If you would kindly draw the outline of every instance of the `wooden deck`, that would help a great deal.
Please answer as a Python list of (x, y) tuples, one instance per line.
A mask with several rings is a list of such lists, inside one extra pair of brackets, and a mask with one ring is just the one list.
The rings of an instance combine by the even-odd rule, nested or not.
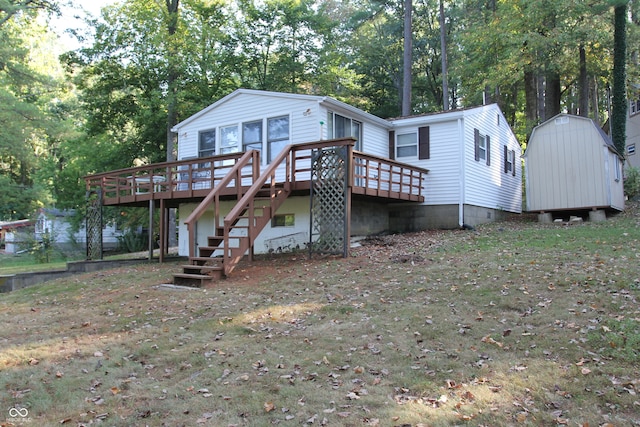
[[(156, 164), (101, 173), (85, 177), (87, 191), (101, 191), (102, 205), (139, 206), (148, 206), (150, 200), (163, 200), (167, 207), (176, 207), (181, 203), (201, 201), (220, 183), (239, 160), (244, 153), (231, 154)], [(424, 202), (425, 180), (428, 170), (356, 151), (351, 151), (351, 168), (350, 183), (352, 194), (398, 201)], [(312, 150), (353, 144), (353, 139), (347, 138), (292, 145), (286, 167), (277, 172), (282, 175), (282, 182), (287, 181), (286, 174), (293, 194), (308, 192), (310, 187), (310, 162)], [(236, 185), (226, 187), (220, 191), (220, 198), (240, 198), (252, 184), (255, 179), (256, 168), (250, 164), (242, 169)], [(258, 168), (264, 170), (265, 165)]]
[[(183, 272), (174, 274), (174, 283), (200, 286), (227, 276), (247, 253), (251, 256), (256, 238), (273, 217), (288, 196), (310, 194), (313, 151), (341, 147), (338, 164), (348, 163), (347, 200), (354, 195), (377, 198), (384, 202), (397, 201), (422, 202), (427, 170), (359, 152), (353, 151), (354, 138), (347, 138), (286, 146), (267, 167), (260, 164), (260, 151), (252, 150), (247, 152), (130, 168), (86, 177), (87, 191), (99, 194), (102, 205), (149, 206), (151, 218), (156, 201), (160, 208), (160, 262), (168, 246), (168, 208), (187, 202), (198, 202), (197, 206), (184, 222), (188, 230), (189, 252), (189, 263), (182, 266)], [(212, 205), (213, 206), (214, 226), (203, 247), (196, 244), (197, 222)], [(226, 199), (236, 199), (236, 205), (222, 218), (220, 202)], [(345, 236), (349, 236), (350, 208), (347, 202)], [(150, 237), (149, 246), (152, 253), (152, 242)]]

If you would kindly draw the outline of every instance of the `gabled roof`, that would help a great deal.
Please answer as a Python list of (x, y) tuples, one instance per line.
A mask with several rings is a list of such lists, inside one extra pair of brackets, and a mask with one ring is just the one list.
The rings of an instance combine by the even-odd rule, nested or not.
[(225, 104), (229, 101), (237, 97), (247, 95), (262, 96), (274, 98), (282, 98), (294, 100), (303, 100), (316, 103), (321, 104), (329, 108), (337, 109), (351, 114), (356, 117), (390, 128), (391, 124), (390, 122), (345, 103), (330, 97), (326, 96), (299, 94), (265, 91), (249, 89), (238, 89), (233, 92), (194, 114), (176, 125), (172, 128), (172, 132), (179, 132), (179, 129), (188, 124)]
[(21, 227), (29, 226), (34, 225), (32, 221), (28, 219), (22, 219), (24, 220), (8, 221), (0, 222), (0, 229), (7, 230), (15, 229)]
[[(529, 145), (531, 142), (535, 134), (537, 129), (545, 126), (559, 118), (565, 117), (576, 120), (581, 120), (593, 127), (601, 137), (603, 142), (610, 150), (618, 155), (622, 159), (621, 155), (616, 148), (612, 140), (608, 134), (591, 119), (587, 117), (579, 116), (565, 113), (561, 113), (557, 115), (534, 127), (534, 128), (529, 139)], [(526, 154), (526, 149), (524, 154), (525, 158), (527, 153)]]
[(476, 106), (460, 108), (451, 110), (427, 113), (409, 116), (392, 118), (388, 119), (390, 121), (396, 126), (410, 125), (415, 122), (424, 123), (429, 122), (433, 122), (455, 120), (469, 114), (472, 114), (488, 108), (499, 108), (498, 104), (488, 104), (486, 105)]

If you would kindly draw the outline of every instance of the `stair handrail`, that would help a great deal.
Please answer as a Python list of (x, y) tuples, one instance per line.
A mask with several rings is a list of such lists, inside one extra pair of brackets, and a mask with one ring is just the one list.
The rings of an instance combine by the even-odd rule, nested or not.
[[(249, 207), (249, 221), (247, 233), (249, 238), (253, 235), (254, 223), (254, 213), (252, 207), (253, 200), (270, 178), (272, 182), (271, 188), (270, 207), (272, 208), (275, 202), (274, 185), (276, 173), (282, 162), (286, 160), (285, 171), (284, 169), (285, 178), (282, 184), (283, 188), (287, 189), (291, 188), (292, 177), (295, 175), (293, 171), (296, 159), (294, 154), (301, 150), (311, 150), (326, 147), (340, 145), (353, 145), (355, 140), (351, 137), (321, 141), (310, 144), (287, 144), (276, 157), (261, 174), (258, 178), (254, 179), (254, 183), (244, 194), (231, 210), (224, 218), (224, 232), (223, 251), (225, 274), (227, 274), (233, 267), (230, 262), (231, 258), (229, 243), (229, 233), (232, 226), (240, 217), (245, 209)], [(254, 243), (249, 242), (249, 248)], [(271, 214), (275, 214), (273, 208)]]
[(248, 150), (243, 156), (239, 158), (235, 165), (228, 171), (220, 182), (211, 189), (207, 195), (187, 218), (185, 221), (188, 231), (189, 253), (190, 258), (195, 257), (196, 229), (195, 225), (201, 216), (205, 213), (207, 209), (214, 201), (219, 202), (219, 195), (223, 189), (227, 188), (228, 184), (234, 179), (238, 198), (242, 197), (242, 169), (251, 162), (253, 167), (252, 176), (252, 181), (255, 181), (260, 174), (259, 170), (260, 166), (260, 158), (258, 150)]
[[(269, 179), (275, 180), (275, 175), (282, 162), (286, 160), (284, 188), (288, 188), (291, 180), (291, 156), (293, 144), (287, 144), (281, 151), (271, 162), (268, 166), (254, 181), (252, 185), (224, 218), (224, 241), (223, 245), (224, 251), (224, 255), (225, 275), (231, 267), (230, 262), (231, 257), (229, 249), (229, 232), (232, 225), (239, 218), (246, 207), (251, 205), (255, 197)], [(247, 231), (249, 237), (252, 235), (254, 224), (253, 210), (249, 208), (249, 227)], [(273, 205), (274, 201), (273, 187), (270, 199), (270, 204)], [(251, 246), (252, 242), (248, 245)]]

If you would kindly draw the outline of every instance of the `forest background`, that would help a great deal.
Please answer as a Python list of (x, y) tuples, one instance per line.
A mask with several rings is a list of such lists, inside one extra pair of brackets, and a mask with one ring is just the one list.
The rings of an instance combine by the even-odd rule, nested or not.
[[(498, 102), (524, 148), (532, 127), (562, 111), (587, 116), (602, 124), (611, 118), (613, 93), (617, 88), (624, 98), (640, 91), (640, 0), (316, 0), (121, 0), (103, 8), (99, 17), (87, 16), (83, 27), (68, 30), (81, 47), (72, 51), (61, 51), (59, 37), (51, 24), (63, 6), (73, 5), (73, 0), (0, 0), (0, 220), (28, 219), (41, 206), (83, 210), (85, 199), (84, 175), (173, 159), (176, 137), (169, 130), (175, 124), (238, 88), (328, 95), (384, 118), (402, 115), (403, 83), (411, 77), (409, 115)], [(412, 57), (409, 76), (402, 72), (407, 46)], [(624, 52), (615, 85), (615, 49)], [(411, 43), (405, 43), (404, 30), (408, 16), (411, 20)], [(625, 99), (613, 107), (625, 117)]]

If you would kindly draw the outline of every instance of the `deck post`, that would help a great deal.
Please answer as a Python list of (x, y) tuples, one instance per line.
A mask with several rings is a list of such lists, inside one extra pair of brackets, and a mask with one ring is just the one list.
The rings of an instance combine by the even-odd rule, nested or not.
[(148, 238), (149, 260), (150, 263), (153, 258), (153, 251), (154, 247), (153, 242), (153, 227), (154, 205), (154, 200), (150, 198), (149, 203), (149, 215)]
[(353, 154), (354, 145), (350, 144), (347, 147), (347, 152), (346, 167), (347, 171), (346, 178), (347, 176), (345, 200), (346, 198), (345, 211), (345, 229), (343, 257), (345, 258), (349, 257), (350, 253), (351, 218), (352, 192), (352, 188), (354, 181), (354, 168), (355, 164)]
[(170, 216), (166, 207), (164, 199), (160, 199), (160, 208), (159, 241), (159, 263), (162, 264), (167, 253), (168, 243), (168, 237), (167, 230), (169, 229), (168, 224), (169, 226), (168, 220)]

